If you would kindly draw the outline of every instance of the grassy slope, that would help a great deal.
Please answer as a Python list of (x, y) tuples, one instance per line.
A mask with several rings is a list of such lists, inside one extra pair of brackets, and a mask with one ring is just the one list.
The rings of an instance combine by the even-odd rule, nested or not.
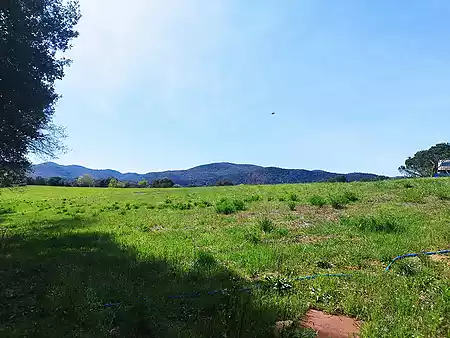
[[(0, 226), (6, 229), (0, 244), (0, 337), (41, 336), (64, 336), (87, 337), (109, 336), (176, 337), (250, 337), (267, 336), (276, 320), (299, 319), (311, 307), (358, 317), (364, 321), (362, 337), (444, 337), (450, 335), (450, 267), (444, 262), (436, 262), (426, 257), (399, 261), (388, 274), (382, 270), (392, 258), (402, 253), (448, 248), (450, 239), (450, 179), (429, 179), (369, 183), (289, 185), (178, 189), (111, 189), (32, 187), (14, 191), (2, 190), (0, 197)], [(213, 206), (222, 197), (246, 201), (247, 210), (228, 215), (218, 214)], [(293, 283), (289, 278), (319, 273), (342, 273), (353, 273), (351, 278), (321, 278)], [(167, 296), (219, 289), (228, 288), (228, 293), (195, 298), (171, 299)], [(321, 196), (328, 202), (323, 208), (309, 204), (311, 196)], [(293, 287), (286, 291), (277, 290), (275, 279), (284, 279)], [(233, 290), (263, 283), (250, 294)], [(329, 206), (331, 199), (345, 205), (341, 210)], [(359, 200), (350, 203), (342, 196), (354, 194)], [(266, 276), (274, 276), (271, 282), (263, 282)], [(111, 307), (102, 307), (106, 303), (121, 303)], [(297, 332), (297, 336), (307, 336), (306, 332)], [(295, 204), (295, 210), (291, 211), (288, 204)]]

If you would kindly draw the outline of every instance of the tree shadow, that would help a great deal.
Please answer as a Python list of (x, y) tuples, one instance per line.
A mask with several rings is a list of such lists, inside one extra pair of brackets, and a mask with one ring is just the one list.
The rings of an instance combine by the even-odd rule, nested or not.
[[(109, 234), (92, 232), (66, 234), (54, 232), (65, 225), (66, 229), (80, 225), (82, 221), (68, 219), (54, 222), (53, 226), (32, 236), (14, 236), (5, 238), (0, 251), (0, 277), (2, 289), (0, 295), (0, 336), (7, 337), (31, 336), (36, 337), (246, 337), (267, 337), (277, 317), (278, 309), (264, 305), (249, 293), (240, 291), (249, 284), (206, 255), (201, 256), (192, 267), (182, 267), (176, 263), (157, 258), (141, 259), (133, 248), (120, 248)], [(202, 292), (226, 288), (229, 292), (218, 292), (210, 295)], [(193, 294), (199, 291), (203, 293), (197, 298)], [(171, 297), (187, 294), (191, 297)]]

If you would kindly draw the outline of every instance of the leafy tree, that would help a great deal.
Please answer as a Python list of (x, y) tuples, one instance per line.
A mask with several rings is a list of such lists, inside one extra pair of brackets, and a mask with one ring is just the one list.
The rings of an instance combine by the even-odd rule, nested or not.
[(329, 179), (328, 182), (332, 182), (345, 183), (347, 182), (347, 179), (345, 175), (338, 175), (334, 177)]
[(61, 177), (50, 177), (47, 182), (47, 185), (52, 186), (59, 186), (64, 185), (63, 178)]
[(35, 179), (35, 185), (46, 185), (46, 179), (40, 176), (37, 176)]
[(164, 178), (162, 179), (157, 179), (152, 182), (151, 186), (154, 188), (167, 188), (172, 187), (174, 186), (174, 182), (170, 179), (168, 178)]
[(148, 181), (145, 179), (143, 179), (138, 182), (138, 186), (142, 188), (145, 187), (149, 186), (148, 185)]
[(107, 178), (99, 179), (94, 181), (94, 186), (97, 187), (109, 187), (109, 185), (111, 181), (112, 178), (110, 177), (111, 178)]
[(94, 181), (93, 180), (92, 176), (88, 174), (84, 174), (84, 175), (79, 177), (77, 180), (77, 185), (83, 187), (89, 187), (93, 186)]
[(118, 186), (118, 180), (114, 178), (112, 178), (109, 183), (108, 186), (110, 188), (117, 188)]
[(226, 179), (221, 179), (223, 180), (219, 180), (216, 182), (216, 186), (231, 186), (233, 185), (233, 181), (232, 183), (231, 181)]
[(0, 8), (0, 185), (12, 185), (25, 181), (26, 173), (30, 165), (27, 154), (32, 153), (43, 156), (53, 157), (63, 149), (59, 140), (64, 136), (63, 129), (52, 124), (52, 120), (59, 95), (55, 92), (55, 81), (64, 78), (64, 68), (70, 64), (70, 60), (63, 58), (60, 54), (71, 47), (70, 41), (79, 34), (73, 29), (80, 17), (79, 7), (77, 1), (67, 0), (2, 0)]
[(413, 157), (409, 157), (405, 160), (405, 164), (399, 167), (398, 170), (403, 174), (410, 177), (428, 177), (433, 176), (436, 172), (437, 174), (438, 164), (440, 160), (450, 159), (450, 143), (441, 143), (431, 147), (427, 150), (422, 150), (415, 153)]

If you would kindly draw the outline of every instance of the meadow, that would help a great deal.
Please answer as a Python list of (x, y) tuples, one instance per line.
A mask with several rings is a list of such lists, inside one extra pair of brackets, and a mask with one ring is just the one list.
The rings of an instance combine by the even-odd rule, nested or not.
[[(393, 258), (401, 254), (450, 248), (450, 180), (444, 178), (370, 182), (156, 189), (33, 187), (0, 190), (0, 337), (271, 337), (276, 321), (291, 320), (297, 324), (310, 308), (357, 318), (362, 321), (361, 337), (450, 337), (450, 260), (445, 256), (421, 256), (397, 261), (387, 273), (384, 269)], [(315, 337), (314, 332), (295, 325), (281, 333), (283, 337)], [(297, 279), (315, 274), (350, 274), (346, 276)]]

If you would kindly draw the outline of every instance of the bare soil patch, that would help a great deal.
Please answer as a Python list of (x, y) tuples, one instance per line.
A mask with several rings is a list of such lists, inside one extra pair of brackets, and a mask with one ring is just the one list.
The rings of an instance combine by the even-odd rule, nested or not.
[(301, 327), (308, 328), (315, 330), (318, 338), (338, 338), (359, 337), (360, 327), (362, 323), (356, 319), (340, 315), (330, 315), (318, 310), (311, 309), (307, 313), (303, 320), (301, 322)]

